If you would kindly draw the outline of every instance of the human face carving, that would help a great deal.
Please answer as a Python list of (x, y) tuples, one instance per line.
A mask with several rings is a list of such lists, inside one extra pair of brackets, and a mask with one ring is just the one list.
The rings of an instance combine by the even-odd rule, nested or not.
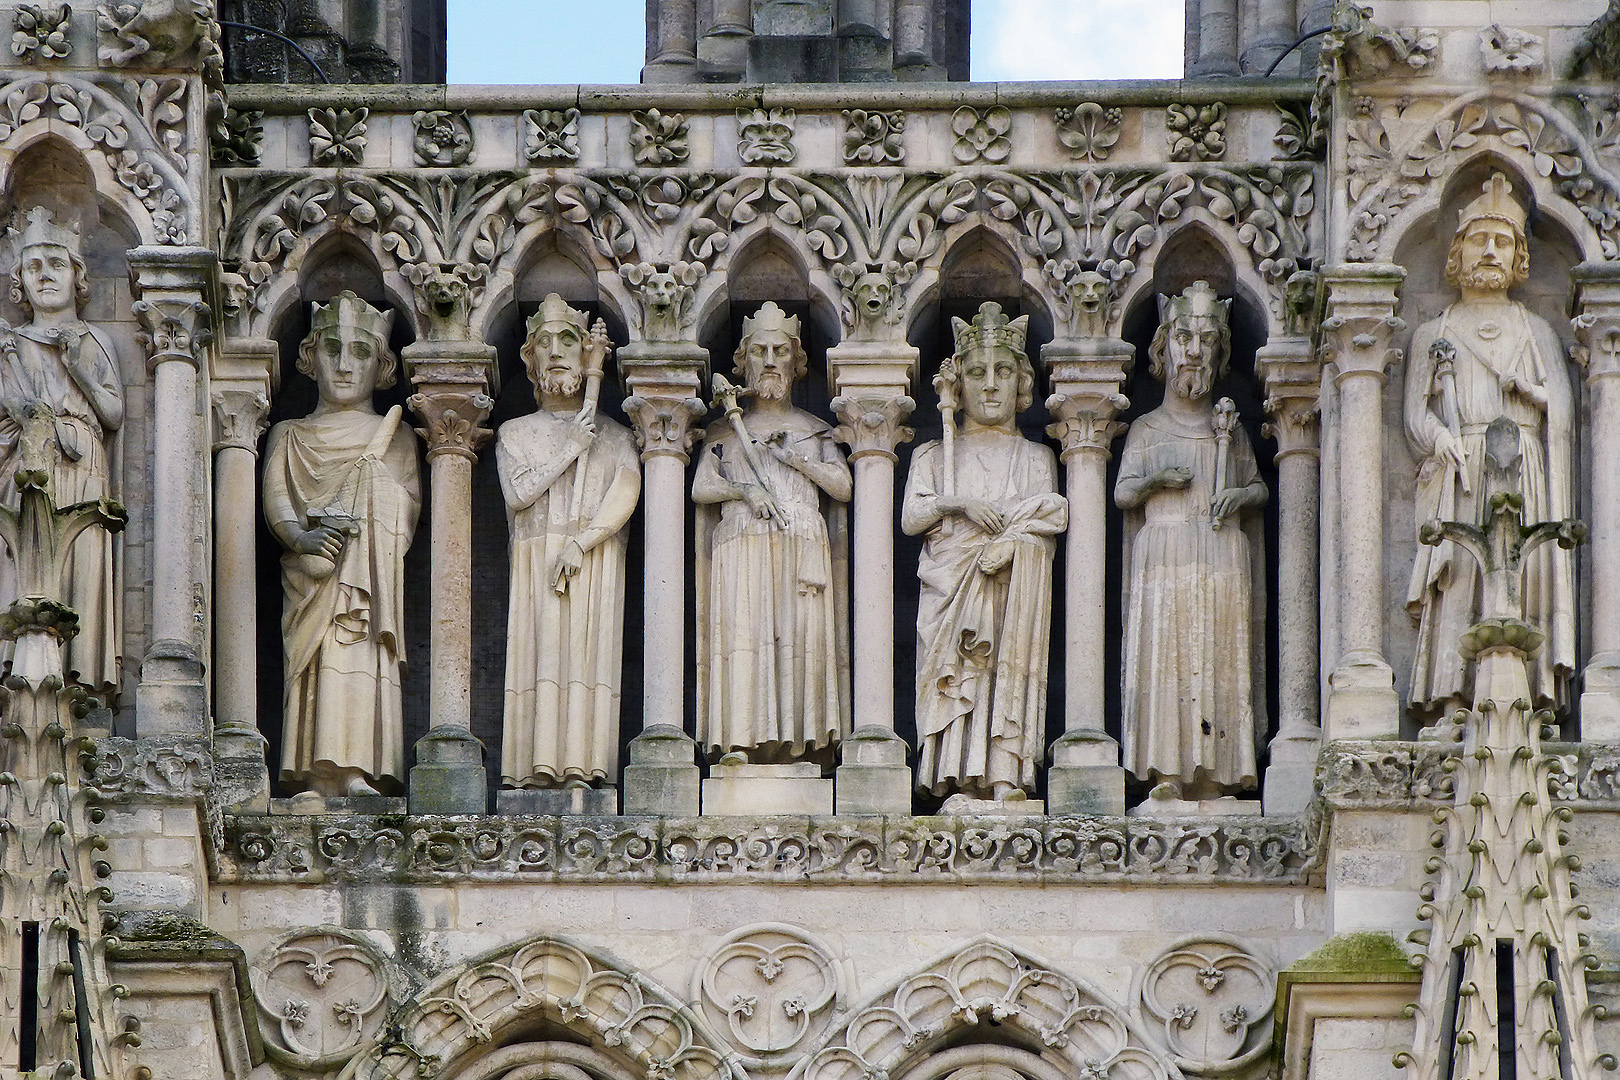
[(36, 313), (55, 313), (72, 309), (75, 302), (75, 270), (67, 248), (53, 244), (36, 244), (22, 251), (20, 263), (20, 276), (24, 294)]
[(862, 319), (869, 322), (875, 322), (884, 315), (889, 306), (893, 288), (883, 275), (875, 273), (868, 273), (858, 278), (852, 290), (856, 307)]
[(969, 418), (979, 424), (992, 427), (1011, 427), (1016, 415), (1018, 398), (1019, 368), (1016, 358), (1009, 348), (990, 346), (976, 346), (960, 362), (960, 374), (963, 408)]
[(754, 332), (749, 338), (745, 354), (748, 384), (758, 398), (770, 400), (781, 400), (787, 398), (791, 391), (794, 362), (793, 338), (783, 329), (762, 329)]
[(545, 321), (533, 335), (533, 345), (539, 386), (542, 393), (551, 396), (568, 398), (579, 392), (583, 378), (583, 337), (578, 327), (569, 321)]
[(1461, 244), (1460, 259), (1461, 264), (1460, 283), (1463, 287), (1491, 291), (1505, 291), (1510, 286), (1512, 271), (1517, 255), (1517, 241), (1513, 228), (1507, 222), (1486, 218), (1471, 222), (1466, 227)]
[(1178, 318), (1173, 324), (1166, 343), (1168, 374), (1167, 383), (1176, 395), (1188, 401), (1199, 401), (1208, 397), (1213, 387), (1215, 362), (1220, 350), (1220, 322), (1214, 315), (1189, 315)]
[(344, 327), (327, 330), (317, 342), (315, 374), (321, 402), (328, 405), (349, 408), (369, 403), (376, 387), (380, 360), (380, 343), (369, 334)]

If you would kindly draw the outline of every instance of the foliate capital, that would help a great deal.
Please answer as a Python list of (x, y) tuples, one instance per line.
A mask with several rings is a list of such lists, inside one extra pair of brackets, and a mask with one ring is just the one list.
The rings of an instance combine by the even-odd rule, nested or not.
[(707, 405), (698, 397), (670, 397), (633, 395), (623, 400), (624, 410), (633, 423), (635, 435), (644, 459), (661, 455), (678, 457), (682, 462), (686, 462), (697, 432), (695, 423), (707, 410)]
[(428, 457), (430, 461), (441, 454), (449, 454), (475, 460), (479, 450), (494, 432), (479, 426), (488, 416), (494, 407), (494, 399), (480, 391), (456, 392), (417, 393), (410, 396), (408, 404), (427, 426), (416, 430), (428, 443)]
[(143, 327), (137, 334), (137, 339), (146, 351), (149, 365), (153, 367), (166, 362), (179, 361), (197, 368), (201, 366), (202, 352), (213, 339), (210, 306), (196, 296), (158, 294), (135, 301), (131, 308)]
[(1047, 433), (1061, 442), (1061, 458), (1067, 463), (1081, 451), (1095, 451), (1105, 460), (1109, 457), (1111, 443), (1126, 431), (1128, 425), (1115, 418), (1129, 405), (1123, 394), (1107, 389), (1052, 394), (1046, 401), (1047, 409), (1056, 419), (1047, 428)]
[(1399, 266), (1376, 264), (1338, 267), (1323, 274), (1322, 283), (1327, 290), (1326, 315), (1321, 324), (1322, 359), (1337, 365), (1339, 378), (1356, 375), (1374, 375), (1384, 379), (1388, 368), (1402, 356), (1392, 345), (1395, 335), (1407, 326), (1395, 313), (1405, 272)]
[(1571, 324), (1576, 338), (1574, 357), (1585, 369), (1589, 381), (1620, 374), (1620, 269), (1610, 264), (1584, 264), (1575, 268), (1574, 275), (1576, 295), (1574, 307), (1577, 313)]
[(896, 459), (895, 449), (900, 443), (910, 442), (915, 432), (903, 423), (915, 409), (915, 401), (908, 396), (878, 398), (870, 397), (838, 396), (832, 400), (831, 407), (842, 423), (833, 431), (836, 438), (850, 447), (852, 460), (868, 454), (880, 454), (892, 461)]
[(1264, 408), (1268, 418), (1261, 428), (1264, 434), (1276, 440), (1279, 448), (1276, 457), (1280, 459), (1291, 453), (1316, 453), (1319, 448), (1319, 418), (1320, 408), (1318, 395), (1279, 395), (1265, 399)]
[(228, 448), (239, 448), (257, 454), (258, 441), (265, 431), (270, 402), (268, 396), (260, 390), (242, 389), (215, 390), (211, 397), (215, 435), (212, 448), (217, 451)]

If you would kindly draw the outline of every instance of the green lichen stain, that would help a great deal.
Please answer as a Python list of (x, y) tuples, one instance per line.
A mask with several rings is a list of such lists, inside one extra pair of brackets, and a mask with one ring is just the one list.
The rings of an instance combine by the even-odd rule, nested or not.
[(1338, 935), (1330, 939), (1310, 955), (1301, 959), (1288, 969), (1295, 972), (1333, 972), (1337, 973), (1411, 971), (1412, 967), (1407, 954), (1390, 934), (1383, 932), (1359, 932)]
[(153, 911), (136, 913), (137, 918), (129, 919), (120, 929), (120, 935), (124, 940), (134, 942), (169, 942), (202, 944), (223, 940), (212, 929), (195, 919), (179, 912)]

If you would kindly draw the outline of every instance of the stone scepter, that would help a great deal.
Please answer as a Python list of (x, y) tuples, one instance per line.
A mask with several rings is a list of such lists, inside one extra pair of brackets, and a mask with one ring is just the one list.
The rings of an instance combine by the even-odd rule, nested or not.
[(772, 498), (770, 517), (782, 529), (788, 529), (786, 517), (765, 479), (766, 473), (758, 455), (757, 446), (743, 419), (742, 411), (737, 402), (739, 396), (750, 391), (733, 385), (723, 374), (715, 373), (712, 382), (714, 393), (739, 441), (739, 447), (755, 480)]
[(933, 385), (939, 398), (939, 409), (942, 420), (941, 452), (942, 456), (942, 492), (948, 498), (954, 498), (956, 493), (955, 472), (955, 423), (957, 374), (953, 357), (947, 357), (941, 364), (939, 371), (933, 379)]
[[(599, 317), (592, 327), (589, 339), (581, 353), (586, 365), (584, 401), (578, 416), (579, 422), (589, 424), (593, 422), (598, 403), (605, 359), (610, 345), (605, 322)], [(578, 521), (583, 511), (584, 485), (580, 483), (574, 487), (570, 505), (570, 521)], [(588, 463), (591, 446), (586, 446), (579, 454), (580, 470), (579, 475), (583, 476)], [(552, 587), (560, 594), (566, 592), (567, 586), (566, 576), (559, 574)]]

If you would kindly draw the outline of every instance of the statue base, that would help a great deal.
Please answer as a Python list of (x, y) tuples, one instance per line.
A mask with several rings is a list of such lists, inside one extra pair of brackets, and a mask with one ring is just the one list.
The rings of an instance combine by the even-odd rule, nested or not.
[(468, 730), (457, 726), (442, 725), (429, 730), (415, 745), (417, 763), (410, 771), (408, 785), (410, 814), (481, 815), (487, 812), (487, 777), (483, 763), (484, 745)]
[(1360, 658), (1347, 654), (1330, 676), (1324, 736), (1328, 740), (1351, 739), (1395, 739), (1400, 735), (1399, 702), (1394, 688), (1392, 668), (1381, 658), (1372, 656)]
[(243, 725), (225, 725), (215, 729), (213, 737), (214, 765), (214, 793), (221, 806), (231, 811), (250, 813), (266, 813), (269, 806), (270, 777), (266, 759), (267, 740), (256, 729)]
[(702, 781), (702, 809), (705, 816), (831, 816), (834, 808), (832, 780), (822, 778), (820, 765), (804, 763), (770, 765), (722, 762), (713, 767), (710, 778)]
[(1593, 655), (1583, 672), (1583, 692), (1580, 699), (1580, 739), (1587, 742), (1620, 743), (1620, 653), (1609, 652)]
[(140, 682), (136, 692), (137, 735), (141, 737), (162, 734), (207, 734), (209, 718), (208, 700), (202, 677), (202, 665), (194, 648), (185, 641), (161, 640), (153, 643), (142, 661)]
[(1127, 811), (1127, 816), (1153, 818), (1204, 818), (1259, 817), (1263, 811), (1261, 803), (1251, 800), (1240, 800), (1233, 795), (1210, 799), (1189, 800), (1150, 794), (1149, 798)]
[(560, 816), (612, 816), (618, 813), (618, 789), (614, 787), (565, 786), (560, 788), (502, 789), (495, 792), (495, 814), (504, 816), (525, 815)]
[(693, 817), (699, 815), (701, 774), (696, 762), (696, 748), (694, 740), (678, 727), (667, 725), (651, 725), (629, 743), (629, 764), (624, 767), (622, 778), (623, 814), (627, 816), (657, 815), (664, 816)]
[(314, 792), (305, 792), (290, 798), (268, 800), (268, 812), (273, 815), (298, 816), (361, 816), (404, 815), (407, 809), (407, 799), (382, 795), (337, 797), (326, 798)]
[(979, 799), (959, 793), (949, 796), (940, 807), (941, 815), (964, 816), (999, 816), (1004, 817), (1027, 816), (1043, 816), (1047, 813), (1045, 801), (1016, 797), (1003, 800)]
[(1297, 816), (1304, 813), (1314, 793), (1316, 763), (1321, 743), (1319, 732), (1314, 728), (1297, 732), (1281, 731), (1270, 743), (1270, 763), (1264, 775), (1262, 794), (1263, 813), (1267, 816)]
[(1118, 763), (1120, 759), (1119, 743), (1101, 731), (1068, 732), (1054, 742), (1050, 751), (1052, 763), (1047, 774), (1047, 803), (1052, 815), (1096, 815), (1119, 816), (1125, 813), (1125, 771)]
[(835, 772), (834, 797), (835, 812), (840, 815), (910, 815), (912, 805), (912, 773), (906, 762), (910, 747), (890, 729), (870, 724), (857, 729), (842, 742), (840, 763)]

